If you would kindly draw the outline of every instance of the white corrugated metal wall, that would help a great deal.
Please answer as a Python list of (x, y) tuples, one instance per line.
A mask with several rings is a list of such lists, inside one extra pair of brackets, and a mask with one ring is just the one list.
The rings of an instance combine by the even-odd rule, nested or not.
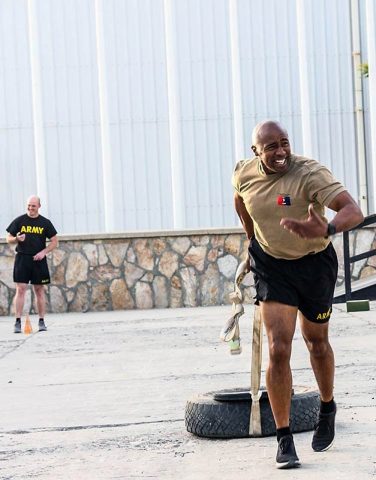
[[(338, 178), (358, 197), (358, 157), (354, 105), (353, 57), (351, 11), (351, 0), (0, 0), (0, 169), (2, 178), (0, 219), (3, 231), (13, 217), (23, 212), (26, 196), (37, 191), (42, 197), (42, 214), (49, 215), (61, 233), (214, 227), (238, 225), (232, 205), (231, 171), (236, 160), (249, 155), (251, 130), (258, 121), (267, 118), (279, 119), (288, 129), (296, 152), (311, 155), (330, 167)], [(363, 80), (370, 212), (374, 207), (375, 172), (371, 160), (376, 157), (375, 137), (369, 134), (375, 130), (376, 107), (375, 68), (375, 6), (373, 0), (359, 0), (361, 24), (361, 48), (364, 59), (369, 61), (370, 77)]]
[(368, 62), (369, 68), (369, 77), (363, 81), (364, 97), (365, 140), (367, 155), (367, 175), (370, 206), (370, 213), (376, 212), (376, 4), (375, 0), (364, 0), (360, 2), (360, 13), (364, 26), (361, 30), (361, 49), (363, 56), (363, 60)]

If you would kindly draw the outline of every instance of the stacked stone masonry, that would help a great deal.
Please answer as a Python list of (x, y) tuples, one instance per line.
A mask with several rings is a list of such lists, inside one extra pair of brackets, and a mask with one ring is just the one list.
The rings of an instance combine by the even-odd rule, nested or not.
[[(240, 229), (227, 229), (209, 232), (162, 232), (133, 235), (87, 235), (83, 237), (60, 237), (59, 247), (50, 254), (48, 259), (52, 283), (46, 287), (47, 301), (47, 310), (54, 313), (136, 309), (190, 307), (229, 304), (229, 293), (233, 291), (235, 274), (238, 264), (247, 257), (248, 241)], [(0, 240), (0, 315), (11, 315), (13, 311), (13, 302), (15, 291), (13, 280), (14, 246), (8, 246), (4, 240)], [(351, 235), (352, 255), (376, 248), (375, 229), (365, 229)], [(376, 274), (376, 258), (372, 257), (356, 263), (352, 267), (353, 279)], [(333, 240), (339, 259), (339, 269), (338, 286), (344, 282), (343, 264), (342, 235), (337, 235)], [(243, 294), (246, 302), (253, 303), (254, 292), (251, 273), (243, 282)], [(33, 292), (28, 288), (24, 312), (35, 313)]]

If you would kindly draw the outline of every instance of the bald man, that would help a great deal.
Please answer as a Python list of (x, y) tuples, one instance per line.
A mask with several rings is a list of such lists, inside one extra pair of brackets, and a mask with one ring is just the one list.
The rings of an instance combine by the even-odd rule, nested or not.
[[(334, 355), (328, 339), (328, 328), (338, 267), (336, 254), (329, 236), (356, 227), (364, 218), (356, 202), (341, 183), (334, 179), (330, 171), (315, 160), (292, 154), (287, 130), (276, 121), (265, 121), (255, 126), (252, 136), (252, 150), (255, 157), (237, 162), (232, 180), (235, 191), (234, 198), (235, 208), (250, 242), (249, 251), (250, 266), (254, 275), (256, 294), (256, 304), (259, 304), (268, 339), (269, 349), (269, 363), (266, 373), (267, 391), (276, 425), (278, 446), (276, 460), (277, 468), (293, 468), (300, 465), (289, 424), (292, 384), (290, 361), (292, 344), (298, 312), (302, 334), (309, 351), (311, 364), (319, 387), (321, 402), (318, 422), (312, 440), (313, 451), (323, 451), (329, 449), (334, 439), (336, 406), (333, 396), (334, 370)], [(325, 217), (325, 206), (337, 213), (329, 224)]]
[[(33, 285), (39, 317), (39, 331), (46, 331), (47, 329), (44, 321), (45, 313), (45, 291), (44, 286), (50, 283), (50, 278), (46, 255), (56, 248), (58, 244), (57, 232), (50, 220), (49, 220), (38, 213), (41, 205), (39, 196), (33, 195), (28, 198), (27, 203), (27, 213), (20, 216), (13, 220), (7, 229), (7, 242), (10, 244), (16, 244), (16, 255), (14, 267), (13, 277), (16, 284), (15, 307), (15, 312), (16, 320), (14, 328), (15, 333), (21, 333), (21, 318), (24, 306), (26, 292), (29, 282)], [(50, 239), (49, 245), (46, 247), (46, 239)]]

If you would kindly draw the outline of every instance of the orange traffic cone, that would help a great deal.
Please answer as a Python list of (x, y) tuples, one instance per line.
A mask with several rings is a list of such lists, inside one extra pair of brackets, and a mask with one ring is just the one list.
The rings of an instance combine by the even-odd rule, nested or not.
[(24, 332), (25, 334), (29, 334), (33, 333), (32, 326), (30, 320), (29, 315), (26, 315), (25, 323), (24, 328)]

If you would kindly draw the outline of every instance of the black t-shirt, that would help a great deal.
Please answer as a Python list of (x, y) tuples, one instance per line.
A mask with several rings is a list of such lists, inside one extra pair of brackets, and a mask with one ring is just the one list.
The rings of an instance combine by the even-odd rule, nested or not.
[(50, 220), (40, 215), (35, 218), (30, 217), (26, 214), (23, 214), (12, 221), (6, 230), (12, 235), (16, 236), (18, 232), (25, 235), (25, 241), (17, 243), (16, 251), (19, 253), (31, 255), (35, 255), (46, 247), (46, 238), (51, 238), (55, 236), (57, 232)]

